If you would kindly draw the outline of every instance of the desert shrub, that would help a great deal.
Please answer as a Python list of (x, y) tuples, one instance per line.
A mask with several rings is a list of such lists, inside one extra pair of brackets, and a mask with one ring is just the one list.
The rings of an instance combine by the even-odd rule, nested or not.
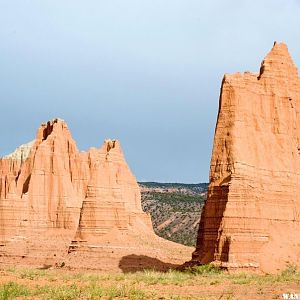
[(222, 272), (221, 268), (218, 267), (212, 264), (207, 264), (198, 266), (193, 266), (191, 267), (186, 269), (185, 272), (186, 272), (197, 275), (204, 275), (219, 274)]
[(288, 264), (285, 270), (283, 271), (282, 271), (281, 275), (284, 276), (290, 276), (294, 275), (298, 272), (297, 267), (297, 266), (292, 264)]
[(300, 273), (296, 266), (292, 264), (288, 264), (285, 270), (283, 270), (280, 274), (275, 277), (275, 281), (279, 282), (292, 281), (296, 280), (300, 280)]

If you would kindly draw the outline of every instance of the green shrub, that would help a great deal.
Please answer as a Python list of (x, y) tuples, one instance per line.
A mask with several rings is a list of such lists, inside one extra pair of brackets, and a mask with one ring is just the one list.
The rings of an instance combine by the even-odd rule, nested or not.
[(218, 267), (212, 264), (204, 264), (206, 265), (194, 266), (186, 269), (185, 272), (191, 273), (197, 275), (204, 275), (219, 274), (223, 271)]

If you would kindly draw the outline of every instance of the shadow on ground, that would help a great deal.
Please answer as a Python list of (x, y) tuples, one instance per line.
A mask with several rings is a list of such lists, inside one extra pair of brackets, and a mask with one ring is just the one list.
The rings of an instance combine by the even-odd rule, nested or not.
[(122, 257), (119, 263), (119, 267), (124, 273), (141, 271), (147, 269), (155, 270), (164, 272), (170, 269), (174, 269), (179, 267), (180, 265), (168, 263), (166, 263), (158, 259), (151, 257), (142, 255), (138, 255), (132, 254), (133, 255), (129, 255)]

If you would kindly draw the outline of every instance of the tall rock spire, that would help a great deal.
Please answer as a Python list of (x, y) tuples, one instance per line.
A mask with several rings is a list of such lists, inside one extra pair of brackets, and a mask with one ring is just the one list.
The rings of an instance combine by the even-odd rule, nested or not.
[(285, 77), (289, 78), (293, 78), (293, 79), (298, 77), (298, 72), (297, 68), (292, 59), (289, 53), (287, 45), (283, 43), (274, 42), (273, 47), (262, 62), (260, 72), (260, 77), (268, 76), (269, 77), (285, 78)]
[(215, 262), (229, 268), (252, 268), (270, 272), (285, 268), (288, 262), (300, 265), (300, 247), (297, 241), (300, 237), (300, 120), (300, 80), (295, 66), (285, 44), (275, 44), (271, 51), (263, 61), (259, 76), (248, 72), (241, 74), (225, 75), (222, 84), (219, 109), (210, 168), (210, 181), (207, 200), (201, 218), (196, 250), (193, 255), (193, 260), (202, 263)]

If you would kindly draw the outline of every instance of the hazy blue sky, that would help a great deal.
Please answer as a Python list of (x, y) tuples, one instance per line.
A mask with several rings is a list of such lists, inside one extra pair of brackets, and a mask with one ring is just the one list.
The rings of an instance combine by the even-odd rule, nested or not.
[(286, 42), (297, 65), (300, 66), (300, 0), (293, 0), (205, 0), (97, 0), (93, 1), (59, 0), (0, 0), (0, 99), (1, 103), (0, 156), (9, 153), (17, 146), (33, 139), (40, 123), (56, 117), (66, 119), (80, 150), (84, 150), (92, 146), (100, 146), (106, 137), (120, 139), (128, 162), (138, 180), (189, 182), (207, 181), (213, 136), (217, 113), (220, 84), (224, 73), (249, 70), (258, 71), (262, 59), (272, 46), (274, 40)]

